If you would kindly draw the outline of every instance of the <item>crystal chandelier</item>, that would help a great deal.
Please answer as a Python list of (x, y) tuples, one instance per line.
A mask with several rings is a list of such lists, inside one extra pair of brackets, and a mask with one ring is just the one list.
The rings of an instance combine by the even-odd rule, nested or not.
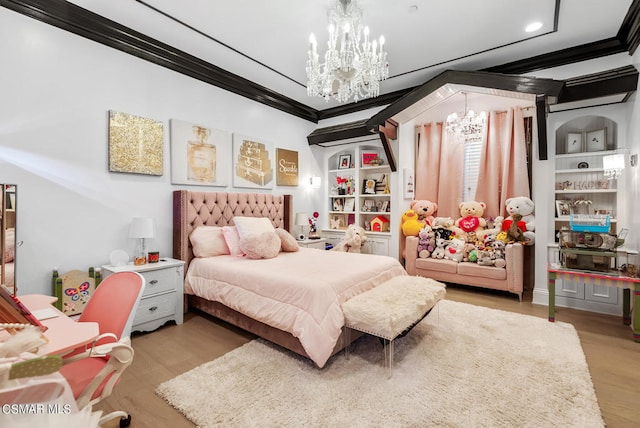
[(467, 92), (462, 92), (465, 98), (464, 111), (459, 114), (454, 112), (449, 115), (446, 120), (446, 131), (459, 135), (463, 137), (465, 142), (476, 141), (480, 139), (483, 130), (486, 122), (486, 113), (483, 111), (478, 114), (476, 114), (474, 110), (467, 110)]
[(348, 101), (352, 96), (355, 102), (361, 99), (379, 96), (380, 87), (379, 82), (388, 78), (388, 65), (384, 48), (384, 37), (380, 36), (379, 41), (369, 39), (369, 28), (361, 24), (362, 11), (357, 5), (355, 0), (335, 0), (328, 14), (330, 23), (328, 28), (329, 37), (323, 63), (319, 62), (319, 58), (315, 36), (311, 34), (309, 39), (310, 45), (306, 70), (308, 80), (307, 87), (308, 96), (323, 96), (327, 101), (333, 97), (340, 103)]

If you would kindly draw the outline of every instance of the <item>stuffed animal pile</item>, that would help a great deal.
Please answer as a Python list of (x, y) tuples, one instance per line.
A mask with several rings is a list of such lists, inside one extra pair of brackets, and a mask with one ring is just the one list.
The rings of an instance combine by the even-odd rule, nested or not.
[(450, 217), (433, 217), (437, 210), (437, 204), (427, 200), (416, 200), (411, 203), (411, 208), (403, 214), (402, 229), (404, 236), (418, 236), (418, 257), (425, 258), (447, 259), (457, 262), (472, 262), (480, 265), (504, 268), (506, 264), (506, 244), (517, 242), (527, 245), (533, 245), (535, 238), (534, 204), (532, 200), (526, 197), (515, 197), (506, 200), (507, 218), (487, 219), (483, 217), (486, 207), (483, 202), (475, 201), (464, 202), (459, 205), (460, 217), (455, 220)]

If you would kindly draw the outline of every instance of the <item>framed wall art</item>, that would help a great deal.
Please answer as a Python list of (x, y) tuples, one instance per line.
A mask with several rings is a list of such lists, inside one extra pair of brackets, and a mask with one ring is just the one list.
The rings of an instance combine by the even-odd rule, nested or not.
[(274, 179), (274, 156), (272, 144), (257, 139), (235, 134), (233, 136), (233, 162), (234, 166), (233, 177), (233, 187), (260, 188), (272, 188)]
[(404, 199), (414, 199), (414, 170), (411, 168), (403, 168), (403, 187)]
[(338, 165), (338, 169), (346, 169), (350, 168), (351, 164), (351, 155), (349, 154), (339, 155)]
[(582, 133), (567, 133), (567, 153), (578, 153), (583, 151), (582, 137)]
[(298, 152), (279, 148), (276, 148), (276, 184), (286, 186), (298, 186)]
[(586, 148), (587, 152), (602, 151), (606, 149), (606, 128), (592, 131), (586, 133)]
[(108, 138), (109, 142), (109, 171), (152, 175), (163, 176), (163, 149), (164, 145), (163, 122), (121, 112), (109, 110)]
[(556, 205), (556, 215), (558, 218), (562, 217), (566, 217), (570, 215), (571, 213), (571, 201), (567, 200), (557, 200), (555, 201)]
[(363, 180), (363, 184), (362, 193), (365, 194), (376, 194), (376, 180), (374, 179), (365, 179)]
[(362, 166), (364, 167), (369, 166), (373, 166), (374, 163), (378, 156), (379, 155), (375, 152), (362, 152)]
[(170, 123), (171, 155), (171, 184), (184, 184), (218, 186), (228, 186), (229, 178), (232, 140), (229, 132), (171, 118)]

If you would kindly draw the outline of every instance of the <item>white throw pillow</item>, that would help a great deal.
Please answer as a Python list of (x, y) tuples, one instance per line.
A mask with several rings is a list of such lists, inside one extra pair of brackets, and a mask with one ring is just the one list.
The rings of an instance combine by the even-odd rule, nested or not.
[(235, 216), (233, 220), (238, 232), (240, 239), (244, 238), (250, 235), (260, 234), (264, 232), (274, 232), (275, 230), (270, 220), (265, 217), (249, 217)]
[(230, 252), (223, 235), (222, 228), (217, 226), (198, 226), (189, 236), (195, 257), (212, 257), (220, 255), (230, 254)]

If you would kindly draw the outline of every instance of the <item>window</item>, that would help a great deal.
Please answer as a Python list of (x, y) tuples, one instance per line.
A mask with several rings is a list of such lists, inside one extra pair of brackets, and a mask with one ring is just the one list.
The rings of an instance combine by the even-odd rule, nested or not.
[(462, 195), (461, 201), (470, 201), (475, 200), (475, 196), (477, 185), (481, 155), (482, 142), (479, 138), (478, 140), (468, 141), (465, 143), (464, 156), (464, 171)]

